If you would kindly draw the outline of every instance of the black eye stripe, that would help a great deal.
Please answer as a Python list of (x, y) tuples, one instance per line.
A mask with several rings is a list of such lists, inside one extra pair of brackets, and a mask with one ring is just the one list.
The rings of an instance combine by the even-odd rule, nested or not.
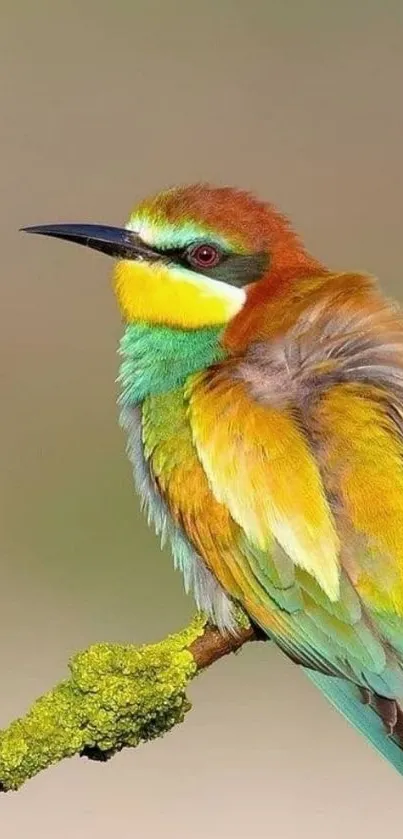
[(165, 257), (173, 261), (185, 261), (186, 263), (188, 253), (197, 248), (205, 246), (214, 248), (221, 254), (221, 258), (224, 259), (230, 256), (231, 254), (223, 250), (220, 246), (213, 243), (201, 241), (195, 241), (182, 248), (157, 248), (153, 245), (153, 249), (163, 257)]
[[(155, 251), (159, 253), (162, 259), (168, 262), (188, 269), (215, 280), (241, 288), (260, 279), (268, 268), (270, 263), (270, 255), (266, 251), (253, 254), (242, 254), (224, 251), (215, 242), (199, 241), (190, 242), (185, 248), (170, 248), (158, 249), (154, 247)], [(196, 268), (190, 264), (187, 255), (190, 250), (204, 244), (216, 248), (220, 253), (220, 258), (217, 264), (211, 267), (201, 265)]]
[[(230, 253), (224, 251), (216, 245), (211, 243), (198, 242), (194, 242), (184, 248), (152, 248), (160, 255), (162, 259), (168, 262), (192, 271), (196, 271), (207, 276), (213, 276), (214, 269), (216, 269), (232, 256)], [(220, 255), (219, 260), (215, 265), (210, 267), (207, 265), (202, 267), (201, 265), (196, 267), (191, 261), (188, 256), (191, 251), (198, 247), (203, 246), (203, 244), (217, 249)]]

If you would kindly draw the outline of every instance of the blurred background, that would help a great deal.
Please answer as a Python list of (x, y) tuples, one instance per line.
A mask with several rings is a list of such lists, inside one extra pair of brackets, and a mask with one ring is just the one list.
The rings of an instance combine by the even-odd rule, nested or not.
[[(253, 189), (288, 212), (315, 254), (335, 267), (367, 269), (381, 277), (385, 290), (402, 297), (403, 139), (403, 12), (400, 0), (338, 0), (337, 4), (315, 0), (205, 0), (204, 4), (185, 0), (81, 0), (2, 1), (0, 14), (1, 352), (1, 449), (0, 726), (23, 712), (33, 699), (65, 675), (69, 654), (98, 640), (149, 642), (181, 627), (194, 613), (170, 560), (140, 516), (115, 408), (118, 340), (122, 328), (110, 289), (111, 262), (94, 252), (17, 234), (19, 226), (66, 220), (121, 224), (138, 199), (167, 185), (201, 179)], [(0, 830), (5, 839), (69, 839), (129, 837), (176, 839), (267, 837), (379, 836), (401, 823), (402, 782), (287, 661), (270, 646), (256, 645), (213, 667), (192, 686), (193, 710), (184, 724), (162, 740), (122, 754), (104, 766), (75, 758), (43, 773), (16, 794), (0, 797)]]

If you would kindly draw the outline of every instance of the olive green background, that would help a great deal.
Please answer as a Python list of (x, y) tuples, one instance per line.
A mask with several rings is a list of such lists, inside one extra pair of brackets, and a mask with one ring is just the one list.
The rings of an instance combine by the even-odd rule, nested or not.
[[(169, 184), (203, 179), (251, 188), (288, 211), (315, 254), (336, 267), (365, 268), (379, 275), (387, 291), (401, 294), (403, 194), (402, 11), (400, 0), (336, 0), (163, 1), (85, 0), (0, 3), (0, 44), (1, 432), (0, 726), (24, 711), (32, 699), (65, 675), (68, 655), (96, 640), (152, 641), (183, 625), (194, 611), (169, 560), (139, 514), (115, 406), (117, 360), (115, 350), (122, 326), (110, 289), (111, 261), (76, 247), (18, 234), (21, 225), (67, 220), (121, 224), (137, 199)], [(401, 831), (403, 781), (365, 744), (273, 647), (259, 645), (213, 667), (190, 690), (195, 705), (185, 724), (161, 741), (122, 754), (105, 766), (74, 759), (43, 773), (17, 794), (0, 797), (0, 835), (6, 839), (67, 839), (110, 838), (215, 839), (219, 837), (376, 837)]]

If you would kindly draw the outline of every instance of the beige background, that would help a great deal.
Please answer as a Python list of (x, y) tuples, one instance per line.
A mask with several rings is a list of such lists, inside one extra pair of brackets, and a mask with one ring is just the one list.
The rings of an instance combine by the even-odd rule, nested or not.
[[(116, 344), (122, 327), (109, 288), (110, 261), (92, 252), (17, 234), (19, 226), (65, 219), (120, 224), (137, 198), (168, 184), (203, 179), (253, 188), (288, 211), (317, 255), (337, 267), (366, 268), (380, 275), (386, 290), (401, 293), (403, 195), (402, 16), (400, 0), (338, 0), (334, 3), (309, 0), (203, 0), (147, 0), (84, 0), (21, 2), (2, 0), (0, 14), (1, 103), (0, 107), (1, 365), (1, 452), (0, 725), (23, 712), (32, 699), (64, 675), (69, 654), (98, 639), (149, 641), (181, 626), (193, 612), (177, 576), (139, 515), (115, 407)], [(162, 741), (123, 754), (104, 766), (74, 759), (40, 775), (17, 794), (0, 797), (0, 835), (6, 839), (144, 838), (213, 839), (220, 837), (374, 837), (401, 832), (403, 781), (327, 705), (298, 671), (269, 646), (252, 648), (206, 673), (191, 690), (195, 706), (186, 723)]]

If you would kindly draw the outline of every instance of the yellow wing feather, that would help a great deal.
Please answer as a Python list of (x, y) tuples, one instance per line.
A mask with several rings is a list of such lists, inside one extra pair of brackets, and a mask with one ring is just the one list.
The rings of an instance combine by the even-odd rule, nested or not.
[(260, 405), (249, 398), (242, 382), (233, 382), (223, 378), (211, 387), (208, 372), (195, 377), (189, 382), (188, 393), (193, 438), (200, 459), (216, 498), (229, 509), (232, 517), (243, 530), (248, 540), (261, 550), (268, 550), (275, 539), (295, 564), (313, 575), (332, 602), (338, 599), (340, 586), (339, 540), (331, 511), (327, 501), (318, 467), (295, 417), (289, 413)]

